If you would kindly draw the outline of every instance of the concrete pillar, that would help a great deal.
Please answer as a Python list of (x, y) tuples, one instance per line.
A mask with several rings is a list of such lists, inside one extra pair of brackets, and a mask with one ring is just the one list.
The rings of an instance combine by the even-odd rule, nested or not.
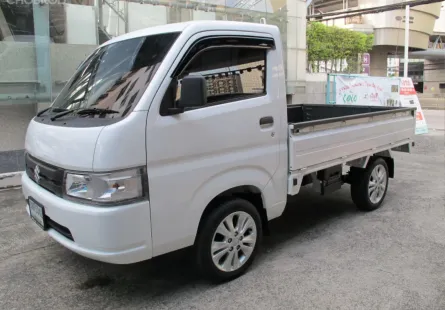
[(377, 76), (386, 77), (387, 75), (387, 71), (388, 63), (387, 65), (388, 53), (391, 51), (395, 51), (395, 48), (392, 48), (384, 46), (374, 46), (370, 53), (371, 60), (370, 71), (370, 75), (373, 76)]
[(38, 91), (38, 98), (46, 98), (51, 100), (52, 89), (51, 76), (50, 42), (49, 19), (49, 5), (45, 4), (41, 5), (40, 2), (34, 1), (33, 4), (34, 29), (35, 35), (35, 45), (37, 69), (37, 76), (39, 84)]
[(286, 36), (287, 42), (287, 92), (293, 94), (292, 99), (292, 104), (303, 103), (306, 97), (305, 91), (306, 81), (306, 64), (307, 60), (306, 53), (306, 2), (302, 0), (287, 0), (287, 38)]

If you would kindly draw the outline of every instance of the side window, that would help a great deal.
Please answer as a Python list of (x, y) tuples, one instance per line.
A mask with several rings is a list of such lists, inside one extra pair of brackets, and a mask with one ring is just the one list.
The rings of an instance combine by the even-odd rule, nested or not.
[(205, 107), (229, 102), (266, 94), (266, 61), (267, 51), (266, 49), (250, 47), (226, 47), (222, 46), (208, 49), (202, 52), (196, 57), (191, 60), (180, 75), (173, 81), (177, 81), (177, 85), (173, 85), (169, 90), (164, 98), (161, 108), (161, 115), (166, 115), (162, 112), (167, 108), (173, 106), (175, 102), (180, 101), (181, 87), (181, 79), (188, 75), (201, 75), (206, 79), (207, 91), (207, 104)]
[[(265, 85), (265, 73), (266, 51), (261, 49), (247, 48), (219, 48), (206, 51), (202, 53), (189, 64), (180, 78), (190, 74), (199, 74), (206, 78), (207, 86), (208, 103), (216, 103), (232, 99), (239, 99), (246, 96), (265, 94), (266, 90)], [(179, 97), (180, 90), (177, 94)]]

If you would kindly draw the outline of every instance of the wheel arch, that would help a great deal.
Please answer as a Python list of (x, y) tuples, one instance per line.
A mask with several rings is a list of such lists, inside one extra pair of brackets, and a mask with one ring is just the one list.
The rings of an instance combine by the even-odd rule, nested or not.
[(390, 150), (386, 150), (375, 154), (370, 158), (370, 160), (374, 160), (378, 158), (382, 158), (386, 163), (388, 167), (388, 171), (389, 175), (390, 178), (394, 178), (395, 174), (395, 167), (394, 158), (393, 158)]
[(376, 153), (371, 156), (363, 157), (353, 161), (347, 163), (350, 167), (351, 165), (351, 170), (363, 171), (368, 166), (374, 161), (378, 158), (382, 158), (386, 163), (388, 167), (388, 171), (389, 175), (390, 178), (394, 178), (395, 172), (395, 164), (390, 150), (386, 150), (378, 153)]
[(199, 222), (196, 236), (199, 234), (206, 219), (211, 213), (220, 206), (222, 202), (235, 198), (241, 198), (246, 200), (250, 202), (256, 208), (259, 213), (262, 222), (263, 232), (268, 233), (268, 221), (264, 198), (261, 189), (254, 185), (242, 185), (238, 186), (235, 186), (224, 191), (215, 196), (206, 206), (202, 214)]
[(191, 208), (190, 213), (196, 220), (192, 227), (189, 227), (194, 230), (189, 232), (193, 234), (193, 243), (195, 243), (203, 221), (208, 214), (216, 207), (221, 200), (236, 197), (245, 199), (252, 203), (257, 209), (262, 220), (263, 226), (263, 231), (267, 231), (267, 209), (274, 205), (279, 197), (276, 187), (268, 186), (273, 176), (263, 167), (255, 166), (244, 166), (242, 167), (236, 167), (214, 174), (196, 189), (190, 203)]

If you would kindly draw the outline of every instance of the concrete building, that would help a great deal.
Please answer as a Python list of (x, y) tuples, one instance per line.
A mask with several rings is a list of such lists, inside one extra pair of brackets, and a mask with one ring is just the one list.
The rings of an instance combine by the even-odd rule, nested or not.
[[(282, 34), (287, 78), (287, 92), (294, 95), (290, 103), (311, 102), (324, 103), (324, 76), (306, 74), (306, 12), (323, 12), (366, 7), (401, 1), (387, 0), (237, 0), (131, 0), (127, 1), (111, 0), (0, 0), (0, 175), (23, 170), (23, 153), (25, 132), (30, 119), (41, 109), (47, 107), (60, 91), (82, 60), (100, 44), (110, 38), (130, 31), (162, 24), (194, 20), (230, 20), (273, 24), (278, 26)], [(371, 55), (371, 75), (386, 75), (388, 58), (394, 51), (403, 51), (403, 10), (337, 20), (330, 22), (349, 29), (376, 34), (376, 43)], [(412, 52), (426, 52), (432, 41), (434, 24), (439, 15), (440, 3), (413, 8), (413, 20), (410, 45)], [(431, 80), (430, 91), (434, 93), (442, 86), (442, 72), (431, 71), (423, 75)], [(425, 59), (425, 66), (440, 66), (435, 59)], [(233, 80), (225, 82), (231, 85), (237, 84)], [(415, 57), (424, 59), (419, 54)]]
[[(334, 12), (343, 13), (355, 9), (361, 9), (392, 4), (400, 3), (400, 10), (396, 10), (372, 14), (360, 15), (352, 17), (328, 20), (323, 23), (328, 25), (341, 27), (369, 34), (374, 34), (374, 46), (370, 54), (371, 61), (370, 68), (370, 76), (403, 76), (403, 63), (405, 20), (405, 7), (402, 0), (314, 0), (309, 8), (310, 14)], [(419, 93), (419, 97), (423, 105), (427, 107), (445, 107), (445, 1), (412, 7), (410, 11), (409, 67), (408, 74), (413, 80)]]

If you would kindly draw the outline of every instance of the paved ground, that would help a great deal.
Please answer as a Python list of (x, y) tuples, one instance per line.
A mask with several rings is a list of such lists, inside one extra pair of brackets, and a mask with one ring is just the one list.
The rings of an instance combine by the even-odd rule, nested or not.
[(272, 223), (272, 236), (266, 238), (263, 249), (252, 269), (244, 276), (230, 283), (214, 286), (200, 280), (193, 269), (187, 251), (161, 257), (152, 261), (128, 266), (116, 266), (97, 262), (75, 255), (54, 242), (36, 227), (26, 216), (20, 190), (0, 191), (0, 309), (269, 309), (445, 309), (445, 138), (443, 129), (444, 115), (426, 112), (430, 127), (440, 130), (431, 130), (429, 134), (417, 137), (415, 154), (396, 154), (396, 179), (390, 182), (390, 190), (384, 206), (376, 212), (365, 214), (356, 211), (350, 199), (348, 186), (334, 195), (324, 198), (306, 191), (290, 205), (284, 216)]
[(445, 108), (445, 95), (441, 95), (443, 96), (432, 98), (428, 98), (421, 96), (419, 98), (420, 103), (423, 109), (427, 108), (434, 109), (444, 110)]
[(436, 130), (440, 130), (444, 131), (445, 129), (445, 110), (423, 110), (425, 118), (427, 122), (429, 128), (434, 131)]

